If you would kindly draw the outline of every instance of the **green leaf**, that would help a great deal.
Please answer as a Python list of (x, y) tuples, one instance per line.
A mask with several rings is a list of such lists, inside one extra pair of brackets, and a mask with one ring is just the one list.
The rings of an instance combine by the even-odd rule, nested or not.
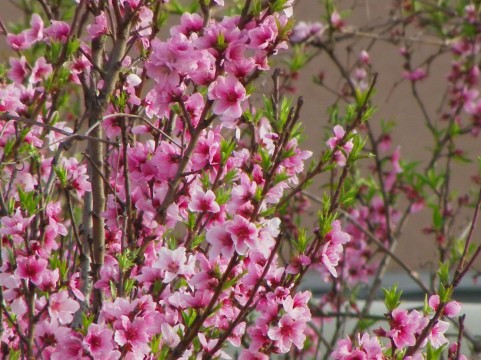
[(223, 139), (222, 138), (220, 146), (221, 156), (221, 164), (225, 164), (228, 159), (229, 159), (234, 149), (235, 149), (236, 143), (235, 138), (234, 140), (233, 138), (228, 141)]
[(438, 274), (441, 284), (448, 285), (450, 281), (450, 277), (449, 273), (450, 265), (448, 261), (445, 262), (440, 264), (437, 274)]
[(82, 329), (81, 329), (84, 334), (87, 334), (88, 329), (90, 325), (94, 322), (95, 316), (94, 314), (88, 315), (84, 313), (82, 313)]
[(300, 254), (305, 253), (309, 240), (307, 236), (307, 232), (305, 228), (300, 228), (298, 232), (297, 247), (297, 249)]
[(358, 323), (358, 330), (361, 332), (363, 332), (369, 329), (373, 326), (378, 322), (378, 320), (368, 319), (361, 319)]
[(165, 4), (166, 10), (172, 13), (177, 15), (181, 15), (189, 11), (185, 8), (176, 0), (170, 0), (169, 2)]
[(194, 309), (193, 308), (189, 308), (184, 311), (181, 312), (185, 325), (188, 327), (192, 326), (194, 322), (197, 317), (197, 311)]
[(140, 249), (133, 250), (133, 251), (129, 249), (126, 249), (123, 253), (118, 255), (117, 258), (118, 263), (120, 268), (124, 271), (128, 270), (135, 265), (135, 262), (140, 250)]
[(387, 309), (391, 312), (395, 309), (400, 305), (400, 299), (402, 294), (402, 290), (398, 290), (398, 284), (396, 283), (389, 289), (383, 289), (385, 294), (385, 298), (384, 301)]
[(154, 335), (149, 343), (150, 347), (151, 350), (153, 354), (157, 354), (158, 353), (160, 349), (161, 339), (161, 334), (156, 334), (158, 335)]
[(124, 292), (127, 297), (130, 294), (134, 287), (135, 283), (135, 279), (131, 278), (127, 278), (124, 282)]
[(446, 348), (446, 345), (444, 345), (436, 349), (432, 347), (431, 343), (429, 342), (428, 341), (426, 356), (426, 360), (437, 360), (441, 359), (441, 356), (443, 352)]
[(110, 280), (109, 284), (111, 292), (111, 295), (112, 299), (118, 298), (117, 297), (117, 288), (115, 282), (112, 280)]
[(34, 191), (29, 192), (25, 192), (19, 185), (17, 188), (21, 207), (27, 211), (28, 215), (33, 215), (37, 213), (39, 209), (37, 208), (39, 203), (40, 199), (36, 194)]
[(205, 235), (203, 233), (202, 235), (196, 236), (194, 236), (192, 243), (192, 248), (196, 248), (198, 246), (202, 244), (205, 239)]
[(22, 352), (19, 350), (15, 350), (12, 348), (10, 348), (8, 358), (10, 360), (20, 360), (22, 356)]
[(81, 43), (79, 39), (75, 38), (70, 38), (68, 43), (67, 46), (67, 57), (69, 57), (75, 53), (79, 48)]
[(223, 189), (221, 188), (217, 190), (215, 194), (216, 196), (216, 201), (219, 205), (223, 205), (227, 203), (229, 201), (230, 197), (231, 189)]
[(54, 170), (56, 174), (58, 179), (59, 179), (60, 183), (63, 188), (66, 188), (68, 183), (67, 176), (68, 178), (67, 170), (60, 165), (54, 167)]

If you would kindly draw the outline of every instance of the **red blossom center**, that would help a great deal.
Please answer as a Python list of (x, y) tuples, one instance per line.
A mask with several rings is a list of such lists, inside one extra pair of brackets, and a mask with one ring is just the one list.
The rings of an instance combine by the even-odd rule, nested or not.
[(178, 272), (180, 267), (178, 263), (174, 262), (170, 262), (167, 268), (168, 268), (168, 271), (172, 273), (176, 273)]
[(89, 343), (91, 347), (93, 350), (98, 349), (101, 347), (102, 343), (102, 341), (100, 337), (96, 335), (92, 335), (90, 338)]

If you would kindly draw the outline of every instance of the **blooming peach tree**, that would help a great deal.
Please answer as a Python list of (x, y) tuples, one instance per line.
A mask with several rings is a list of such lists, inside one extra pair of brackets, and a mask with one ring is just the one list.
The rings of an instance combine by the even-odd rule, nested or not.
[[(0, 22), (2, 43), (9, 48), (8, 61), (0, 69), (0, 359), (270, 359), (275, 353), (297, 358), (372, 359), (436, 359), (446, 352), (450, 359), (461, 359), (461, 341), (464, 337), (463, 318), (456, 319), (461, 306), (451, 295), (480, 252), (471, 249), (479, 203), (474, 199), (475, 208), (468, 234), (455, 245), (447, 239), (450, 217), (448, 179), (433, 171), (435, 164), (449, 149), (448, 158), (460, 155), (453, 150), (456, 136), (479, 131), (478, 68), (475, 61), (480, 40), (473, 29), (479, 28), (478, 8), (471, 4), (453, 10), (460, 21), (454, 24), (452, 50), (454, 54), (446, 128), (425, 120), (438, 146), (425, 173), (400, 160), (399, 150), (391, 151), (389, 128), (377, 135), (367, 122), (375, 112), (371, 104), (377, 77), (370, 65), (369, 52), (363, 51), (354, 70), (334, 56), (335, 38), (349, 35), (345, 18), (326, 0), (326, 24), (294, 22), (292, 0), (200, 0), (185, 4), (172, 0), (42, 0), (21, 2), (20, 8), (27, 21), (24, 26)], [(332, 108), (321, 153), (315, 154), (302, 148), (302, 98), (291, 95), (297, 71), (312, 58), (309, 51), (320, 48), (333, 59), (348, 86), (341, 96), (347, 103), (339, 110)], [(435, 214), (429, 232), (436, 235), (442, 254), (437, 280), (429, 288), (392, 251), (406, 217), (428, 204)], [(397, 286), (385, 290), (386, 322), (369, 315), (389, 258), (395, 258), (427, 295), (423, 310), (402, 308)], [(441, 23), (434, 12), (408, 6), (417, 2), (406, 1), (393, 7), (428, 27)], [(319, 300), (302, 287), (306, 274), (311, 274), (332, 289)], [(424, 69), (411, 70), (409, 49), (403, 49), (407, 64), (404, 77), (415, 86), (428, 74)], [(368, 283), (372, 290), (363, 310), (355, 302), (356, 287)], [(321, 192), (313, 193), (312, 180), (323, 173), (330, 178)], [(445, 337), (451, 317), (459, 328), (458, 335), (452, 342)], [(307, 228), (302, 216), (317, 207), (315, 226)], [(353, 315), (358, 321), (349, 338), (342, 323)], [(372, 163), (374, 176), (361, 177), (358, 164)], [(337, 323), (334, 336), (327, 341), (323, 331), (332, 322)], [(402, 195), (409, 200), (404, 212), (397, 200)], [(471, 117), (465, 125), (460, 116)], [(378, 262), (371, 258), (384, 253)]]

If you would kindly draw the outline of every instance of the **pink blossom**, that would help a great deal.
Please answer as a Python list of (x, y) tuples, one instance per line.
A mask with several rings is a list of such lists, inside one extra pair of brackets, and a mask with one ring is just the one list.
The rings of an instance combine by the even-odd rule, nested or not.
[(243, 350), (238, 359), (241, 360), (269, 360), (269, 359), (268, 355), (255, 351), (247, 349), (243, 349)]
[(412, 71), (406, 71), (402, 74), (403, 78), (404, 78), (413, 82), (419, 81), (424, 79), (427, 75), (426, 71), (424, 69), (420, 68), (419, 68)]
[(448, 343), (448, 339), (444, 336), (444, 334), (449, 327), (449, 323), (441, 320), (438, 320), (435, 324), (431, 330), (431, 331), (428, 336), (428, 340), (434, 348), (438, 348), (442, 346), (443, 345)]
[(80, 275), (81, 274), (77, 272), (73, 274), (72, 275), (69, 281), (69, 288), (77, 299), (81, 301), (84, 301), (85, 299), (84, 295), (80, 289), (81, 289), (82, 281)]
[(340, 31), (342, 31), (343, 30), (345, 26), (345, 22), (344, 21), (341, 17), (339, 13), (336, 10), (331, 13), (330, 20), (332, 27)]
[[(444, 309), (443, 314), (449, 317), (453, 317), (459, 314), (461, 307), (460, 303), (456, 301), (450, 301), (445, 305)], [(437, 311), (440, 304), (440, 299), (439, 295), (435, 294), (436, 295), (431, 295), (428, 301), (429, 306), (435, 311)]]
[(391, 162), (394, 170), (396, 174), (401, 173), (403, 172), (402, 168), (399, 163), (401, 157), (400, 152), (400, 147), (398, 146), (395, 150), (391, 156)]
[(25, 56), (21, 56), (20, 59), (15, 58), (11, 57), (9, 61), (11, 68), (8, 73), (8, 77), (16, 83), (19, 84), (23, 83), (27, 73), (27, 64)]
[(234, 254), (235, 248), (235, 244), (230, 233), (226, 230), (224, 226), (214, 226), (206, 231), (206, 240), (211, 246), (209, 253), (211, 258), (215, 258), (221, 254), (226, 258), (230, 258)]
[(359, 55), (359, 59), (360, 63), (366, 65), (370, 65), (371, 63), (370, 57), (369, 53), (365, 50), (362, 50)]
[(444, 315), (445, 315), (452, 318), (453, 317), (457, 316), (461, 310), (461, 305), (459, 302), (455, 301), (451, 301), (447, 303), (444, 310)]
[(297, 321), (288, 315), (287, 314), (282, 316), (279, 322), (278, 326), (271, 328), (268, 332), (268, 337), (275, 341), (275, 345), (279, 348), (279, 353), (286, 353), (290, 351), (292, 344), (294, 344), (298, 349), (302, 349), (306, 336), (304, 335), (304, 331), (306, 324), (301, 321)]
[(61, 324), (66, 324), (70, 323), (73, 319), (73, 315), (80, 307), (79, 303), (74, 300), (69, 298), (68, 292), (65, 290), (63, 290), (58, 293), (51, 295), (49, 301), (49, 306), (48, 311), (52, 319), (58, 319)]
[(109, 329), (104, 326), (100, 326), (96, 324), (91, 324), (88, 329), (87, 334), (83, 340), (83, 343), (86, 348), (94, 358), (98, 358), (105, 357), (114, 350), (113, 336), (113, 332)]
[(44, 57), (39, 57), (41, 58), (38, 58), (32, 70), (32, 73), (28, 81), (32, 84), (34, 84), (47, 78), (53, 70), (52, 65), (47, 63)]
[(115, 332), (114, 338), (116, 343), (121, 346), (128, 345), (128, 349), (133, 353), (146, 354), (148, 353), (150, 349), (148, 345), (149, 337), (146, 331), (145, 323), (143, 319), (139, 318), (135, 318), (133, 322), (126, 316), (122, 314), (121, 319), (121, 327), (117, 330)]
[(274, 17), (270, 16), (262, 23), (258, 26), (249, 31), (249, 37), (250, 41), (249, 46), (255, 49), (263, 49), (267, 48), (270, 44), (274, 42), (277, 36), (277, 28)]
[(248, 248), (253, 249), (257, 248), (257, 229), (255, 225), (243, 217), (239, 215), (235, 215), (233, 219), (226, 224), (226, 229), (230, 234), (235, 245), (235, 248), (238, 254), (243, 255), (247, 252)]
[(286, 273), (291, 274), (298, 274), (301, 270), (303, 268), (311, 264), (311, 260), (308, 256), (304, 255), (301, 254), (301, 255), (294, 257), (289, 264), (286, 269)]
[(22, 216), (20, 208), (17, 208), (14, 215), (10, 217), (4, 215), (0, 220), (2, 227), (0, 230), (0, 235), (11, 235), (16, 243), (19, 243), (23, 241), (23, 236), (27, 228), (31, 222), (34, 216), (27, 217), (25, 218)]
[(67, 40), (70, 30), (70, 25), (67, 23), (63, 21), (51, 20), (51, 24), (52, 25), (47, 28), (45, 28), (44, 33), (49, 37), (54, 40), (63, 42)]
[(215, 200), (215, 194), (210, 190), (204, 192), (201, 190), (196, 190), (192, 196), (192, 200), (188, 206), (189, 210), (196, 212), (207, 212), (216, 213), (220, 211), (220, 208), (218, 204)]
[(165, 283), (169, 283), (177, 277), (177, 276), (190, 274), (192, 270), (190, 261), (189, 263), (186, 254), (186, 250), (184, 247), (180, 247), (174, 250), (170, 250), (164, 247), (160, 250), (158, 260), (152, 265), (165, 271), (163, 282)]
[(322, 36), (325, 30), (325, 26), (319, 22), (309, 23), (303, 21), (299, 21), (293, 29), (290, 37), (290, 41), (294, 43), (299, 43), (313, 38)]
[(70, 336), (66, 336), (59, 339), (58, 344), (51, 356), (51, 360), (63, 360), (70, 359), (75, 360), (79, 359), (84, 360), (83, 355), (84, 350), (82, 340), (72, 335)]
[(368, 334), (364, 333), (362, 335), (358, 334), (357, 342), (357, 346), (354, 346), (349, 338), (339, 340), (336, 345), (335, 351), (331, 355), (333, 359), (338, 360), (351, 360), (355, 359), (372, 360), (377, 360), (384, 359), (383, 350), (379, 341), (378, 338), (374, 337), (371, 338)]
[(181, 33), (190, 38), (193, 37), (197, 38), (197, 33), (201, 31), (203, 27), (203, 19), (199, 14), (195, 13), (194, 14), (188, 13), (183, 13), (180, 19), (180, 25), (176, 25), (172, 26), (169, 33), (173, 36)]
[(209, 99), (214, 100), (213, 110), (214, 114), (219, 115), (223, 117), (236, 119), (242, 115), (242, 102), (246, 100), (246, 91), (242, 84), (232, 75), (227, 75), (226, 77), (222, 76), (218, 77), (216, 81), (211, 84), (208, 89), (208, 95)]
[(37, 259), (35, 256), (30, 256), (27, 258), (22, 256), (17, 259), (17, 268), (14, 273), (21, 279), (28, 280), (37, 285), (41, 283), (43, 276), (48, 264), (48, 261), (42, 258)]
[(42, 18), (37, 14), (33, 14), (30, 23), (31, 28), (27, 30), (26, 31), (26, 38), (29, 43), (32, 44), (43, 39), (43, 34), (44, 24)]
[(416, 343), (415, 333), (418, 328), (418, 324), (413, 322), (411, 318), (406, 310), (398, 308), (392, 311), (392, 320), (391, 329), (388, 334), (393, 340), (397, 348), (402, 348), (406, 346), (412, 346)]
[(4, 87), (0, 87), (0, 111), (5, 112), (9, 112), (14, 114), (21, 110), (23, 110), (25, 106), (23, 104), (21, 100), (22, 98), (22, 89), (15, 84), (9, 84)]
[(321, 251), (321, 261), (326, 267), (332, 275), (332, 276), (337, 277), (337, 271), (335, 267), (337, 266), (340, 260), (343, 249), (343, 245), (349, 242), (351, 238), (349, 234), (341, 230), (340, 220), (335, 220), (332, 225), (332, 229), (326, 236), (325, 240), (326, 242), (323, 247)]
[(30, 43), (28, 42), (26, 34), (23, 32), (19, 34), (8, 34), (7, 37), (7, 42), (10, 47), (15, 51), (27, 49), (30, 45)]
[[(335, 136), (330, 138), (327, 142), (328, 147), (332, 150), (335, 150), (342, 142), (346, 134), (344, 129), (339, 125), (334, 125), (333, 131)], [(345, 154), (340, 150), (336, 150), (333, 157), (339, 166), (344, 167), (347, 160)], [(352, 140), (348, 140), (350, 141), (345, 142), (342, 146), (343, 151), (348, 155), (349, 155), (354, 145), (353, 144)]]
[(100, 15), (99, 15), (95, 17), (95, 21), (93, 24), (89, 24), (87, 27), (87, 31), (89, 40), (91, 40), (106, 34), (108, 30), (107, 24), (107, 20), (106, 16), (104, 12), (101, 12)]
[(181, 324), (175, 325), (177, 326), (173, 327), (169, 324), (165, 322), (161, 324), (162, 337), (165, 344), (170, 348), (174, 348), (180, 342), (180, 338), (178, 334), (177, 335), (177, 330), (182, 326)]
[(69, 335), (70, 331), (67, 327), (60, 326), (56, 320), (51, 320), (49, 321), (45, 320), (41, 320), (35, 327), (34, 334), (35, 340), (38, 346), (54, 346), (62, 339)]

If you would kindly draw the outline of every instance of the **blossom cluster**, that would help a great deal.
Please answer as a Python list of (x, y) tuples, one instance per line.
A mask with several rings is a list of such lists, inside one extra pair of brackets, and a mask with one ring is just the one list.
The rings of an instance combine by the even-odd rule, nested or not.
[[(423, 314), (416, 310), (408, 311), (398, 307), (390, 312), (389, 317), (389, 329), (379, 328), (374, 331), (376, 336), (371, 337), (368, 333), (359, 334), (354, 344), (349, 338), (339, 340), (333, 353), (332, 357), (337, 360), (352, 359), (353, 357), (364, 359), (384, 359), (384, 352), (387, 348), (393, 355), (397, 352), (403, 354), (404, 359), (420, 360), (424, 358), (422, 354), (422, 349), (428, 346), (436, 350), (449, 342), (445, 334), (450, 325), (448, 322), (441, 320), (436, 320), (427, 335), (421, 342), (418, 349), (412, 354), (408, 354), (412, 346), (415, 347), (420, 336), (429, 323), (432, 318), (429, 314)], [(444, 308), (442, 316), (453, 317), (457, 316), (460, 311), (460, 304), (455, 301), (450, 301)], [(434, 295), (429, 298), (428, 304), (430, 313), (438, 311), (440, 304), (440, 299), (438, 295)], [(382, 339), (388, 339), (389, 343), (383, 344)], [(465, 359), (463, 354), (460, 358)], [(456, 345), (454, 342), (451, 346)]]
[[(98, 126), (106, 133), (108, 173), (102, 176), (108, 191), (105, 211), (91, 215), (105, 221), (105, 256), (96, 264), (88, 222), (78, 225), (76, 209), (96, 196), (91, 174), (104, 170), (92, 166), (93, 158), (62, 157), (81, 129), (76, 121), (54, 119), (57, 104), (56, 91), (44, 92), (58, 82), (65, 88), (79, 89), (96, 71), (93, 43), (114, 35), (107, 10), (96, 6), (86, 9), (95, 15), (84, 36), (73, 40), (70, 23), (54, 20), (48, 28), (39, 14), (33, 14), (29, 29), (7, 36), (8, 45), (23, 56), (11, 58), (7, 84), (1, 85), (1, 156), (15, 161), (1, 166), (2, 176), (11, 178), (1, 192), (11, 200), (2, 210), (0, 234), (3, 242), (0, 282), (5, 303), (1, 337), (3, 355), (21, 354), (49, 359), (139, 359), (162, 356), (185, 359), (192, 355), (229, 357), (223, 350), (225, 341), (238, 348), (247, 337), (250, 345), (242, 351), (241, 359), (267, 358), (271, 353), (288, 353), (293, 346), (302, 350), (310, 317), (309, 292), (296, 292), (296, 275), (307, 270), (311, 263), (323, 264), (334, 276), (343, 245), (350, 239), (335, 220), (320, 249), (304, 256), (310, 260), (296, 267), (283, 265), (277, 253), (282, 237), (282, 223), (273, 210), (287, 190), (295, 187), (311, 153), (300, 149), (297, 137), (278, 127), (275, 121), (292, 121), (292, 114), (279, 114), (284, 120), (256, 110), (248, 103), (254, 80), (270, 68), (268, 58), (287, 46), (291, 12), (288, 1), (276, 12), (269, 8), (239, 16), (207, 19), (195, 13), (184, 13), (165, 41), (153, 36), (154, 10), (136, 0), (120, 4), (118, 17), (135, 14), (129, 38), (147, 57), (125, 54), (119, 65), (123, 81), (114, 89), (101, 123), (90, 127), (82, 136), (90, 142)], [(65, 48), (63, 63), (56, 63), (51, 53), (55, 47)], [(29, 51), (38, 46), (50, 55), (34, 59)], [(96, 293), (103, 294), (97, 314), (92, 303)], [(106, 78), (98, 81), (97, 95), (102, 93)], [(16, 139), (20, 130), (25, 148), (20, 148)], [(145, 95), (141, 95), (145, 83), (152, 83)], [(31, 110), (40, 104), (45, 108), (40, 112)], [(90, 262), (93, 270), (83, 268)]]

